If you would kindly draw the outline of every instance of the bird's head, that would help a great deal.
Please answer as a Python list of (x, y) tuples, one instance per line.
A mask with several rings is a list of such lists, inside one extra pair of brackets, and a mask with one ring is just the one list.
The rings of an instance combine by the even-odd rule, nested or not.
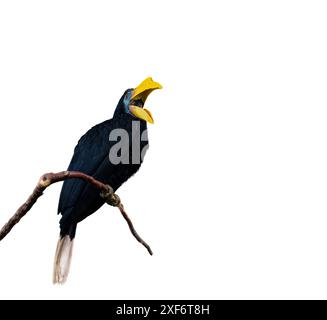
[(153, 81), (151, 77), (149, 77), (142, 82), (135, 88), (126, 90), (119, 102), (116, 109), (114, 116), (119, 114), (124, 113), (128, 114), (135, 118), (136, 118), (152, 123), (154, 122), (151, 114), (148, 110), (144, 108), (145, 101), (151, 92), (157, 89), (161, 89), (163, 87), (157, 82)]

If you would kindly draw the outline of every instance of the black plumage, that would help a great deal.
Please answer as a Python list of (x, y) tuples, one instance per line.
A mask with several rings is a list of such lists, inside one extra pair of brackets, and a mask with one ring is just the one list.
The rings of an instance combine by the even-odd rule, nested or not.
[[(146, 121), (137, 118), (128, 112), (126, 112), (126, 97), (130, 94), (131, 90), (127, 90), (119, 101), (112, 119), (103, 122), (93, 127), (82, 136), (74, 150), (74, 154), (67, 170), (75, 171), (79, 171), (92, 176), (100, 181), (110, 185), (115, 191), (140, 168), (142, 159), (141, 158), (139, 163), (133, 164), (132, 157), (132, 140), (139, 139), (141, 150), (148, 145), (148, 141), (142, 141), (141, 135), (136, 132), (133, 137), (132, 122), (139, 122), (140, 134), (147, 128)], [(61, 237), (68, 235), (72, 239), (75, 237), (76, 227), (78, 223), (99, 209), (105, 202), (95, 187), (82, 180), (76, 179), (64, 181), (60, 197), (58, 211), (62, 216), (60, 221)], [(124, 129), (128, 132), (129, 138), (129, 159), (128, 164), (114, 164), (109, 161), (109, 150), (118, 141), (110, 141), (109, 136), (110, 132), (115, 129)]]

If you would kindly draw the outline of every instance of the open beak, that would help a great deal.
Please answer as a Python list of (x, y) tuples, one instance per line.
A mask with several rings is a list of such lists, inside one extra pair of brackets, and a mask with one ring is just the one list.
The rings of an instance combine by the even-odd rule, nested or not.
[(145, 102), (147, 98), (151, 92), (157, 89), (161, 89), (163, 87), (157, 82), (153, 81), (151, 77), (150, 77), (146, 79), (132, 91), (133, 92), (129, 108), (132, 114), (136, 117), (143, 120), (153, 124), (154, 122), (151, 114), (148, 110), (143, 108)]

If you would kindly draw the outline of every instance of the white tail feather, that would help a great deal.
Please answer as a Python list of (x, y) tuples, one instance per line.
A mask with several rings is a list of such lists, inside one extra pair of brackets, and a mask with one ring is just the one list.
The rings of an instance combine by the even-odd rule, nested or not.
[(72, 255), (73, 245), (73, 240), (71, 240), (69, 236), (63, 236), (65, 237), (59, 239), (58, 242), (56, 251), (55, 256), (54, 264), (53, 279), (53, 283), (64, 284), (67, 279), (70, 267)]

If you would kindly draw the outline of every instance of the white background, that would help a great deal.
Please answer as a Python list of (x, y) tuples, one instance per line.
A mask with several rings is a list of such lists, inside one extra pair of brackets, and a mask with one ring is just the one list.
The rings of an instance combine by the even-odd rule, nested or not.
[(78, 226), (70, 275), (65, 286), (53, 286), (51, 281), (53, 258), (59, 231), (56, 211), (61, 184), (52, 186), (29, 213), (0, 244), (0, 298), (103, 298), (107, 299), (208, 298), (216, 299), (243, 298), (327, 298), (327, 124), (327, 44), (327, 8), (326, 1), (138, 1), (0, 1), (0, 130), (1, 140), (0, 225), (4, 223), (27, 198), (42, 173), (66, 169), (78, 138), (93, 125), (110, 118), (122, 93), (150, 75), (165, 88), (152, 94), (145, 105), (153, 114), (155, 122), (149, 129), (150, 147), (141, 170), (118, 191), (138, 231), (153, 246), (153, 258), (132, 237), (125, 222), (116, 209), (106, 206)]

